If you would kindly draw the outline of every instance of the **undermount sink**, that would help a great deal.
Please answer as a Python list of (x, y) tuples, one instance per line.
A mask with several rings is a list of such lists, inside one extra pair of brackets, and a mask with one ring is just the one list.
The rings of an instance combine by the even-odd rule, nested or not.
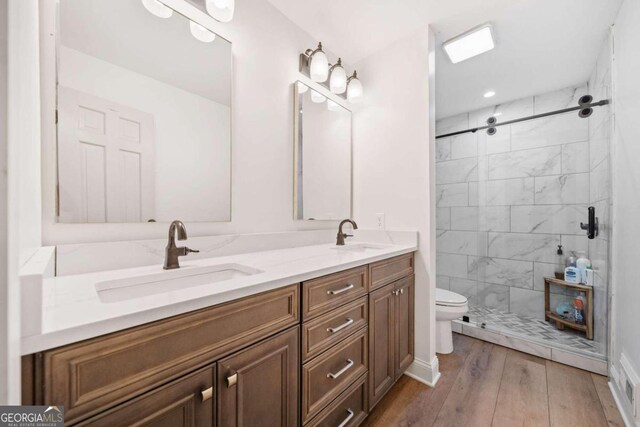
[(347, 244), (343, 246), (335, 246), (331, 248), (334, 249), (343, 251), (360, 252), (378, 251), (389, 247), (389, 245), (382, 244), (364, 243), (356, 243), (352, 244)]
[(96, 283), (95, 285), (100, 301), (107, 303), (118, 302), (146, 296), (182, 290), (186, 288), (216, 283), (232, 279), (261, 273), (261, 270), (238, 264), (222, 264), (210, 266), (184, 266), (178, 269), (165, 271), (144, 275), (133, 276), (120, 279), (109, 280)]

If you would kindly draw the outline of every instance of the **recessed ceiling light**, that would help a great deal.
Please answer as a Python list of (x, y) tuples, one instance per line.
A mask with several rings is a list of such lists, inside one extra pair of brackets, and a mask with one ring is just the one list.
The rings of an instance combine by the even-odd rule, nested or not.
[(484, 24), (470, 30), (443, 43), (443, 48), (449, 57), (452, 63), (457, 63), (494, 49), (495, 45), (492, 28), (490, 24)]
[(483, 95), (485, 99), (486, 98), (490, 98), (496, 95), (497, 94), (493, 91), (489, 91), (487, 92)]

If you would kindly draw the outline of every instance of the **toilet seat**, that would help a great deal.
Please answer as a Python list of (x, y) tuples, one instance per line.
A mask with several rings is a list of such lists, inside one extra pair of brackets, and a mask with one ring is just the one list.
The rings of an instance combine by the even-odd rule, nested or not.
[(468, 301), (467, 298), (462, 295), (447, 290), (436, 288), (436, 305), (446, 307), (461, 307), (466, 305)]

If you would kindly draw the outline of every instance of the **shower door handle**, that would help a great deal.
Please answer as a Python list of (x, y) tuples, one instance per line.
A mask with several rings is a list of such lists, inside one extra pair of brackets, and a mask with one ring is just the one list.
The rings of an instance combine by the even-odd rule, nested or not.
[(598, 219), (595, 215), (595, 208), (592, 206), (588, 208), (588, 224), (580, 223), (580, 228), (587, 231), (587, 238), (592, 239), (599, 235), (599, 224)]

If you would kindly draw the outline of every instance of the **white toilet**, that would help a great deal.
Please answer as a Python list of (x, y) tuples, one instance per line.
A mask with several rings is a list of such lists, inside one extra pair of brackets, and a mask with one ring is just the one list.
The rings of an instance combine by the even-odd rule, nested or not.
[(468, 312), (468, 302), (467, 298), (457, 293), (442, 289), (436, 288), (436, 352), (442, 354), (448, 354), (453, 352), (451, 321), (460, 318)]

